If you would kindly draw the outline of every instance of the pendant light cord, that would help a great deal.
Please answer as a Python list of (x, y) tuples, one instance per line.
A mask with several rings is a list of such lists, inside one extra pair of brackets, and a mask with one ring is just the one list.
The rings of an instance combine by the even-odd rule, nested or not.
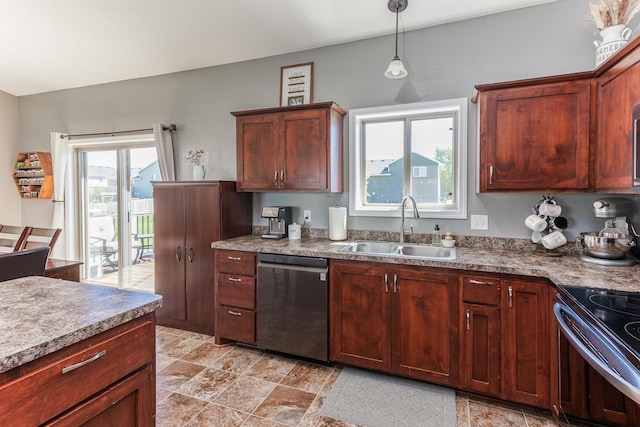
[(395, 58), (398, 58), (398, 22), (399, 8), (399, 4), (396, 4), (396, 22), (395, 41)]

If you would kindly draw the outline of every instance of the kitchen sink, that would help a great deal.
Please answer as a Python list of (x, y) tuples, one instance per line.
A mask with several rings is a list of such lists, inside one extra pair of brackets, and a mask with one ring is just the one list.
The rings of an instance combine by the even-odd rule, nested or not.
[(340, 249), (339, 251), (344, 252), (354, 252), (374, 254), (390, 254), (397, 253), (400, 246), (396, 243), (381, 241), (358, 241), (350, 244)]
[(377, 241), (356, 241), (339, 249), (339, 252), (343, 252), (389, 256), (416, 258), (434, 260), (456, 260), (456, 252), (455, 248), (447, 248), (424, 244), (401, 244), (393, 242)]

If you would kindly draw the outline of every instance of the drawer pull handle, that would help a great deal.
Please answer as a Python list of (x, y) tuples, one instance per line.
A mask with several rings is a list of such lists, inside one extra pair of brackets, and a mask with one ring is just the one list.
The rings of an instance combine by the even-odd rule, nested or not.
[(466, 312), (466, 329), (469, 330), (471, 329), (470, 324), (470, 309), (467, 309)]
[(393, 285), (394, 293), (397, 293), (399, 288), (398, 279), (398, 275), (394, 273), (393, 280)]
[(492, 185), (493, 183), (493, 175), (494, 169), (493, 165), (490, 165), (489, 170), (489, 185)]
[(242, 259), (243, 258), (237, 257), (228, 256), (228, 260), (237, 261), (241, 261)]
[(90, 358), (86, 360), (69, 366), (62, 369), (62, 374), (64, 374), (79, 368), (93, 362), (106, 355), (106, 350), (101, 351)]
[(385, 291), (387, 293), (389, 292), (388, 279), (388, 274), (386, 273), (384, 273), (384, 277)]
[(228, 280), (234, 282), (242, 282), (242, 279), (230, 277), (228, 277)]
[(228, 309), (228, 313), (235, 316), (241, 316), (242, 314), (241, 312), (237, 312), (229, 310)]
[(481, 281), (473, 280), (473, 279), (468, 283), (478, 285), (483, 285), (492, 286), (493, 284), (493, 282), (491, 281)]

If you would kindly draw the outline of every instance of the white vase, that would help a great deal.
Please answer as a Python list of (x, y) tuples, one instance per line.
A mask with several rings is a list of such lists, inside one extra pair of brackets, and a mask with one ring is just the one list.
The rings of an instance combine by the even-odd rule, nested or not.
[(193, 172), (193, 180), (195, 181), (204, 179), (206, 173), (205, 170), (204, 165), (194, 165)]
[(615, 25), (614, 26), (606, 27), (600, 31), (600, 36), (602, 37), (602, 41), (595, 40), (593, 43), (596, 47), (596, 56), (595, 65), (597, 67), (604, 62), (627, 43), (630, 36), (631, 36), (632, 30), (623, 24)]

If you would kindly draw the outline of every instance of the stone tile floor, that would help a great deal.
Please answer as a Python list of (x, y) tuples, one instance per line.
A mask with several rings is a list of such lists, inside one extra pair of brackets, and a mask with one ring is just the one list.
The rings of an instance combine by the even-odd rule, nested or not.
[[(227, 427), (282, 427), (286, 426), (309, 427), (352, 427), (355, 425), (319, 415), (318, 411), (342, 368), (310, 363), (239, 346), (216, 346), (211, 336), (157, 326), (157, 427), (204, 426)], [(550, 414), (521, 408), (510, 405), (503, 405), (473, 396), (458, 393), (456, 399), (458, 427), (548, 427), (556, 425)]]

